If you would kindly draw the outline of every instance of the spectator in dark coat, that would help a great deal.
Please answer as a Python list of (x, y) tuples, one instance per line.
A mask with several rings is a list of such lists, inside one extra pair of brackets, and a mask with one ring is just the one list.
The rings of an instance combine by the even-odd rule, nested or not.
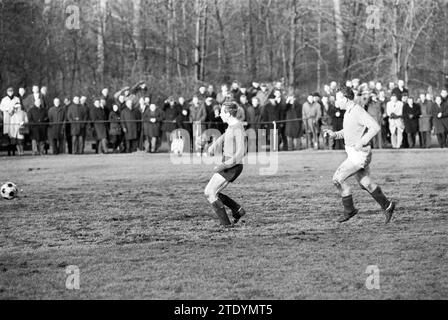
[(135, 114), (132, 110), (133, 106), (133, 100), (126, 100), (126, 108), (121, 111), (121, 122), (124, 134), (125, 134), (126, 152), (131, 154), (137, 150), (137, 141), (138, 137), (137, 132), (137, 126)]
[(68, 154), (73, 154), (72, 145), (71, 125), (68, 121), (67, 117), (69, 106), (70, 108), (71, 102), (69, 98), (65, 98), (64, 101), (64, 106), (63, 106), (65, 117), (65, 126), (64, 124), (65, 130), (65, 143), (67, 144), (67, 148)]
[(192, 125), (190, 122), (190, 108), (183, 97), (179, 97), (178, 99), (177, 106), (180, 112), (178, 121), (180, 128), (184, 129), (184, 130), (188, 131), (190, 138), (192, 137)]
[(73, 102), (68, 108), (67, 119), (71, 124), (72, 148), (73, 154), (83, 154), (84, 152), (83, 145), (84, 147), (84, 137), (86, 129), (88, 118), (88, 114), (86, 108), (80, 104), (80, 97), (74, 97)]
[(252, 101), (252, 98), (256, 97), (256, 96), (261, 89), (260, 84), (257, 82), (252, 82), (252, 86), (247, 90), (247, 94), (248, 100)]
[(301, 150), (301, 138), (303, 130), (302, 125), (302, 121), (297, 119), (300, 119), (302, 115), (302, 106), (297, 100), (294, 96), (289, 96), (286, 101), (286, 120), (295, 120), (286, 122), (285, 130), (285, 134), (287, 138), (287, 145), (289, 151), (297, 150)]
[(34, 107), (31, 108), (28, 113), (28, 119), (30, 123), (30, 137), (32, 141), (32, 151), (34, 156), (38, 154), (43, 155), (44, 152), (45, 142), (47, 138), (47, 129), (48, 115), (45, 109), (42, 108), (42, 103), (40, 99), (37, 99), (34, 103)]
[(150, 148), (151, 146), (150, 152), (155, 154), (157, 145), (157, 141), (160, 137), (160, 131), (163, 119), (163, 111), (156, 106), (155, 104), (151, 104), (148, 108), (143, 115), (143, 126), (144, 134), (150, 143)]
[(82, 141), (82, 148), (81, 153), (84, 154), (85, 147), (87, 139), (88, 133), (88, 131), (92, 137), (94, 134), (94, 130), (92, 121), (90, 117), (91, 113), (91, 110), (95, 108), (93, 105), (89, 106), (87, 102), (87, 97), (83, 95), (80, 99), (80, 103), (82, 108), (83, 108), (86, 115), (86, 124), (82, 131), (83, 140)]
[(215, 120), (215, 106), (216, 104), (212, 97), (207, 97), (204, 104), (206, 112), (206, 117), (205, 122), (207, 123), (206, 126), (207, 129), (214, 128), (217, 126), (214, 124)]
[(138, 105), (133, 107), (132, 112), (134, 113), (135, 119), (138, 121), (136, 122), (137, 128), (137, 149), (141, 151), (142, 151), (146, 150), (145, 145), (144, 147), (145, 141), (142, 119), (143, 119), (143, 115), (146, 109), (148, 109), (150, 104), (151, 104), (151, 99), (148, 97), (141, 97), (138, 102)]
[(105, 120), (106, 122), (106, 116), (105, 111), (102, 106), (100, 100), (94, 100), (94, 107), (91, 111), (90, 115), (90, 119), (93, 123), (96, 140), (96, 152), (101, 153), (108, 154), (107, 139), (107, 130)]
[(216, 101), (217, 95), (214, 89), (213, 85), (209, 85), (207, 91), (207, 97), (211, 97), (214, 101), (215, 99)]
[(32, 93), (27, 97), (23, 100), (23, 106), (26, 112), (28, 112), (31, 108), (35, 106), (35, 101), (40, 99), (41, 98), (40, 91), (39, 87), (35, 85), (35, 86), (32, 87)]
[(448, 134), (448, 123), (447, 125), (448, 117), (448, 110), (447, 105), (443, 104), (443, 100), (441, 96), (437, 96), (431, 110), (434, 128), (434, 133), (437, 137), (440, 148), (444, 148), (447, 147), (447, 142), (446, 142)]
[(420, 98), (421, 113), (419, 121), (419, 127), (421, 143), (421, 148), (430, 148), (431, 146), (432, 117), (431, 112), (433, 103), (431, 94), (426, 95), (421, 93)]
[(240, 85), (238, 81), (234, 81), (231, 86), (231, 88), (230, 92), (233, 97), (233, 99), (235, 102), (239, 102), (241, 97), (242, 93), (240, 89)]
[(56, 98), (54, 100), (53, 107), (50, 108), (48, 112), (49, 125), (48, 130), (48, 139), (50, 143), (52, 151), (54, 155), (61, 154), (63, 153), (64, 145), (64, 130), (65, 132), (64, 122), (66, 118), (65, 108), (61, 107), (61, 103), (60, 99)]
[(112, 146), (113, 150), (114, 153), (118, 153), (122, 151), (121, 145), (122, 141), (123, 132), (121, 124), (121, 116), (119, 111), (119, 107), (115, 104), (114, 104), (111, 112), (109, 115), (109, 122), (110, 126), (109, 133), (110, 142)]
[[(420, 105), (414, 103), (414, 98), (408, 98), (407, 103), (403, 107), (403, 118), (407, 135), (409, 148), (414, 148), (416, 144), (416, 136), (419, 131), (419, 118), (421, 114), (421, 109)], [(420, 146), (422, 145), (422, 141), (420, 139)]]
[(405, 84), (403, 80), (399, 80), (398, 82), (398, 86), (393, 89), (391, 93), (391, 94), (395, 94), (397, 98), (397, 100), (401, 101), (403, 96), (404, 95), (408, 96), (409, 95), (409, 91), (406, 87), (405, 89)]
[[(366, 105), (366, 110), (377, 122), (380, 126), (382, 122), (384, 110), (382, 110), (382, 106), (380, 101), (378, 99), (378, 95), (374, 92), (372, 92), (370, 97)], [(378, 148), (382, 148), (382, 137), (381, 132), (371, 140), (372, 147), (378, 149)]]
[(255, 111), (253, 107), (249, 101), (247, 96), (246, 95), (242, 95), (240, 98), (240, 105), (243, 109), (245, 114), (245, 117), (244, 115), (246, 126), (245, 124), (246, 129), (250, 128), (250, 123), (253, 122), (254, 122), (254, 113)]
[(205, 86), (201, 86), (198, 91), (198, 95), (197, 95), (200, 101), (205, 102), (206, 98), (208, 97), (207, 90)]
[(251, 101), (252, 101), (252, 106), (254, 111), (253, 115), (253, 119), (250, 115), (251, 119), (251, 123), (249, 126), (255, 130), (258, 134), (258, 129), (262, 128), (261, 127), (262, 117), (262, 111), (260, 102), (258, 98), (257, 97), (253, 97)]
[[(342, 130), (343, 128), (343, 123), (345, 112), (345, 110), (342, 110), (337, 107), (334, 103), (331, 103), (330, 106), (328, 113), (332, 120), (331, 119), (332, 127), (332, 131), (337, 132)], [(343, 150), (344, 148), (344, 140), (342, 139), (338, 139), (334, 141), (333, 149), (338, 150)]]
[(173, 97), (171, 97), (165, 102), (164, 109), (164, 121), (162, 125), (162, 130), (164, 133), (166, 137), (169, 146), (169, 150), (171, 150), (171, 133), (176, 130), (179, 126), (179, 117), (181, 113)]
[(108, 88), (104, 88), (101, 93), (102, 94), (101, 98), (103, 106), (104, 111), (107, 119), (109, 118), (109, 115), (112, 111), (114, 103), (115, 103), (113, 97), (112, 98), (109, 94), (109, 90)]

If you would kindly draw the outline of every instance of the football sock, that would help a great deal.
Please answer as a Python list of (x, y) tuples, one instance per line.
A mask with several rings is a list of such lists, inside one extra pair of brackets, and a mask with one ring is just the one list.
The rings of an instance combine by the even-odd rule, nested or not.
[(220, 193), (217, 195), (219, 200), (221, 200), (224, 205), (231, 209), (233, 213), (237, 213), (240, 210), (241, 206), (232, 199), (226, 195), (221, 193)]
[(352, 195), (341, 198), (343, 199), (342, 200), (342, 201), (344, 208), (345, 213), (351, 213), (356, 210), (355, 209)]
[(371, 194), (372, 196), (379, 205), (380, 203), (381, 208), (384, 210), (385, 210), (389, 207), (390, 203), (390, 202), (387, 198), (382, 191), (380, 187), (377, 187)]
[(226, 210), (223, 203), (220, 201), (222, 200), (218, 200), (213, 203), (212, 202), (212, 207), (213, 207), (220, 221), (223, 226), (227, 226), (231, 225), (231, 223), (227, 215)]

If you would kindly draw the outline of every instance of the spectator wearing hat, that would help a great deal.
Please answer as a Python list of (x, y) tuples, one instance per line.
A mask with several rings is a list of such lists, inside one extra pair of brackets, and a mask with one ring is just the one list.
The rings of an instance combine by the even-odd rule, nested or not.
[(11, 121), (10, 132), (9, 134), (11, 138), (11, 145), (15, 145), (19, 156), (24, 156), (24, 141), (25, 137), (24, 134), (26, 129), (25, 129), (28, 123), (28, 118), (27, 114), (23, 109), (21, 103), (16, 103), (14, 107), (13, 112), (11, 116)]
[[(419, 131), (419, 118), (421, 114), (421, 108), (419, 104), (414, 103), (414, 99), (411, 97), (407, 99), (407, 100), (403, 107), (403, 117), (405, 128), (406, 134), (407, 132), (408, 146), (410, 148), (414, 148), (416, 144), (416, 137)], [(419, 144), (422, 145), (421, 139)]]
[(396, 94), (392, 93), (391, 100), (387, 104), (386, 111), (389, 118), (389, 126), (391, 134), (391, 138), (392, 148), (397, 149), (401, 148), (403, 138), (404, 124), (402, 119), (403, 113), (403, 102), (398, 100)]
[(47, 138), (47, 129), (48, 115), (46, 110), (42, 108), (42, 103), (40, 99), (39, 99), (34, 102), (34, 106), (29, 110), (28, 115), (28, 119), (30, 123), (30, 137), (32, 141), (32, 151), (33, 155), (43, 155), (44, 152), (45, 142)]
[(48, 139), (50, 143), (51, 148), (54, 155), (61, 154), (63, 153), (64, 145), (64, 130), (65, 132), (64, 123), (66, 117), (65, 110), (61, 105), (61, 102), (59, 98), (55, 98), (53, 102), (53, 106), (49, 109), (48, 114), (49, 123), (48, 132)]
[(421, 93), (419, 102), (421, 109), (421, 114), (419, 120), (419, 130), (420, 134), (421, 148), (430, 148), (431, 146), (432, 117), (431, 112), (433, 103), (431, 94), (426, 95)]

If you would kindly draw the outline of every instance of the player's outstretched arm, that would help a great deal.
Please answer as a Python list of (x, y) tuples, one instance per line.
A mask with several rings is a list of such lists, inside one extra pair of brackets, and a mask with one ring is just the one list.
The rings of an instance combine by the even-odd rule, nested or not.
[(333, 132), (335, 131), (325, 129), (324, 131), (324, 135), (337, 140), (344, 139), (344, 131), (342, 130), (337, 132)]
[(212, 156), (213, 156), (215, 152), (217, 147), (223, 143), (224, 135), (221, 135), (208, 149), (208, 154)]

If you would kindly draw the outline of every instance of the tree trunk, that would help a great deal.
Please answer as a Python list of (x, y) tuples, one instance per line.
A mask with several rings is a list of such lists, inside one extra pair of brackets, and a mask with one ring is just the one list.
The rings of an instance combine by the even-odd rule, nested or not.
[(99, 0), (98, 16), (97, 37), (97, 61), (98, 65), (97, 70), (97, 77), (101, 85), (105, 84), (104, 83), (105, 63), (104, 39), (106, 19), (107, 0)]
[(201, 60), (200, 62), (201, 56), (201, 4), (201, 0), (195, 0), (196, 25), (195, 40), (195, 79), (198, 83), (201, 79)]
[(296, 39), (297, 16), (297, 4), (296, 0), (291, 0), (292, 4), (291, 8), (290, 29), (290, 42), (288, 68), (288, 85), (289, 89), (293, 89), (295, 82), (295, 73)]
[(203, 5), (202, 14), (203, 12), (203, 23), (201, 44), (202, 46), (201, 50), (200, 69), (200, 80), (203, 81), (205, 80), (205, 63), (207, 48), (207, 39), (208, 19), (208, 5), (206, 1)]
[(135, 46), (135, 62), (134, 66), (137, 71), (137, 74), (141, 74), (144, 70), (143, 69), (143, 46), (141, 32), (141, 4), (142, 0), (133, 0), (133, 38)]
[(341, 1), (339, 0), (333, 0), (334, 13), (335, 17), (336, 33), (336, 47), (337, 57), (339, 68), (341, 71), (344, 64), (345, 55), (344, 52), (344, 47), (345, 45), (343, 28), (341, 12)]
[(317, 39), (317, 50), (318, 48), (317, 64), (317, 90), (319, 93), (321, 86), (321, 41), (322, 25), (321, 4), (321, 0), (318, 0), (318, 11), (319, 15), (318, 20), (317, 34), (318, 32)]
[(256, 61), (257, 61), (256, 55), (255, 46), (257, 42), (256, 39), (256, 35), (254, 32), (253, 24), (252, 11), (253, 3), (252, 5), (253, 0), (249, 0), (248, 17), (248, 29), (249, 27), (248, 33), (249, 37), (248, 44), (249, 48), (248, 49), (248, 58), (249, 62), (250, 76), (253, 80), (257, 78), (257, 65)]

